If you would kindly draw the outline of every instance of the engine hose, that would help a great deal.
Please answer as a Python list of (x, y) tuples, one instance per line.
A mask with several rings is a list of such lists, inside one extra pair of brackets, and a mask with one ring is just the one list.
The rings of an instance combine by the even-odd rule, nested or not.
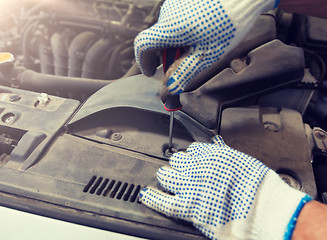
[(125, 78), (136, 75), (141, 74), (141, 71), (136, 62), (137, 61), (135, 61), (130, 68), (121, 78)]
[(86, 54), (82, 72), (82, 78), (90, 78), (99, 79), (103, 78), (104, 74), (101, 74), (100, 70), (104, 65), (105, 67), (105, 62), (108, 58), (109, 54), (111, 53), (112, 49), (111, 47), (112, 43), (111, 39), (107, 38), (102, 38), (95, 42), (87, 52)]
[(74, 38), (70, 44), (68, 52), (69, 53), (68, 62), (68, 76), (75, 77), (81, 77), (82, 75), (82, 69), (86, 53), (89, 48), (96, 40), (96, 35), (94, 32), (86, 31), (79, 34)]
[(134, 41), (133, 38), (122, 43), (116, 47), (114, 49), (111, 55), (108, 68), (107, 69), (107, 75), (110, 76), (109, 79), (115, 79), (122, 76), (118, 76), (117, 74), (121, 74), (116, 70), (121, 66), (117, 66), (119, 57), (124, 50), (134, 45), (133, 44)]
[(114, 81), (106, 80), (100, 80), (80, 78), (69, 77), (46, 74), (39, 73), (32, 70), (23, 70), (18, 76), (17, 78), (23, 89), (39, 92), (45, 92), (54, 95), (58, 95), (64, 97), (79, 96), (75, 98), (80, 100), (90, 96), (92, 94), (106, 85), (111, 83)]
[(53, 54), (54, 59), (55, 71), (55, 75), (63, 76), (67, 76), (68, 74), (68, 46), (71, 38), (71, 34), (68, 30), (64, 30), (64, 31), (54, 33), (51, 38), (51, 46)]
[(34, 67), (34, 65), (31, 59), (32, 54), (31, 53), (30, 41), (32, 32), (34, 32), (35, 29), (38, 24), (38, 21), (35, 21), (35, 22), (27, 26), (23, 32), (22, 43), (22, 51), (24, 62), (24, 66), (29, 69)]
[(44, 36), (41, 32), (37, 32), (36, 34), (35, 32), (36, 38), (36, 43), (38, 46), (38, 51), (40, 62), (40, 71), (41, 73), (50, 74), (54, 74), (53, 54), (52, 53), (51, 49), (50, 49), (48, 41), (46, 40)]
[(139, 32), (145, 28), (138, 29), (132, 27), (124, 26), (120, 23), (113, 21), (87, 17), (76, 15), (70, 15), (63, 13), (55, 13), (51, 16), (55, 19), (57, 19), (59, 24), (63, 26), (76, 26), (76, 23), (78, 23), (77, 26), (83, 26), (87, 27), (88, 26), (93, 29), (102, 30), (121, 36), (134, 39)]
[(29, 9), (29, 10), (24, 13), (23, 17), (25, 17), (25, 18), (30, 16), (36, 14), (40, 13), (43, 9), (44, 8), (49, 6), (47, 5), (51, 2), (48, 0), (44, 0), (38, 3), (34, 6)]
[(39, 23), (43, 21), (47, 21), (48, 16), (45, 14), (40, 14), (39, 16), (31, 17), (29, 17), (33, 14), (40, 13), (41, 10), (45, 7), (46, 7), (49, 2), (49, 0), (45, 0), (37, 4), (24, 14), (23, 17), (27, 20), (24, 25), (22, 29), (22, 51), (24, 58), (23, 57), (24, 65), (26, 68), (33, 68), (35, 64), (31, 61), (32, 51), (30, 46), (30, 42), (32, 38), (32, 35), (36, 30), (39, 25)]

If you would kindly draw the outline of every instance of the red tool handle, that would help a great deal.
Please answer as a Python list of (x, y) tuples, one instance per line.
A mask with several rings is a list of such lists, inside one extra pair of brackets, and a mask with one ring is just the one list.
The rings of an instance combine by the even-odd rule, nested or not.
[[(176, 60), (181, 56), (181, 48), (168, 48), (163, 51), (163, 70), (165, 74), (168, 69), (173, 63)], [(176, 111), (181, 109), (182, 107), (181, 102), (180, 104), (180, 99), (179, 95), (168, 95), (164, 104), (164, 106), (165, 110), (170, 111)]]

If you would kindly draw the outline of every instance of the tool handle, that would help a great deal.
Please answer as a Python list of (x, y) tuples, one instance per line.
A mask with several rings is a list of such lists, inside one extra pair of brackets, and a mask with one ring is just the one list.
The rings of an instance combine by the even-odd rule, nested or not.
[(164, 103), (164, 107), (166, 111), (176, 111), (181, 109), (182, 107), (181, 102), (180, 104), (180, 99), (179, 95), (168, 95), (166, 99), (166, 102)]
[[(173, 63), (176, 60), (180, 57), (181, 53), (181, 48), (168, 48), (163, 51), (163, 70), (165, 74), (168, 69)], [(181, 109), (182, 107), (181, 102), (180, 104), (180, 99), (179, 95), (168, 95), (164, 104), (164, 106), (165, 110), (170, 111), (176, 111)]]

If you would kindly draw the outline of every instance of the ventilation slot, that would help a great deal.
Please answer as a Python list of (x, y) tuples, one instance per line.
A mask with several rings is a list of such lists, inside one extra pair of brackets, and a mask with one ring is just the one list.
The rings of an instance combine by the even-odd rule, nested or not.
[(137, 198), (139, 193), (142, 188), (141, 185), (136, 185), (114, 180), (115, 179), (109, 180), (111, 179), (101, 177), (93, 176), (90, 180), (85, 186), (83, 190), (83, 192), (111, 198), (121, 200), (128, 202), (135, 202), (140, 203)]

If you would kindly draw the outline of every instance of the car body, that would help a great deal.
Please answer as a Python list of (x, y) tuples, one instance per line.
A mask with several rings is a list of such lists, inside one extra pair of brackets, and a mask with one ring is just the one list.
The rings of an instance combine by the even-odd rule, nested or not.
[[(156, 179), (156, 170), (163, 165), (169, 165), (167, 153), (169, 114), (164, 108), (158, 95), (163, 74), (161, 65), (153, 77), (142, 76), (134, 60), (133, 39), (141, 31), (156, 22), (160, 8), (161, 1), (135, 1), (83, 0), (62, 0), (58, 1), (14, 1), (2, 8), (1, 15), (3, 19), (0, 46), (2, 52), (11, 52), (14, 57), (1, 62), (0, 111), (0, 144), (2, 151), (0, 162), (0, 206), (37, 215), (42, 219), (57, 219), (67, 223), (73, 230), (73, 223), (101, 234), (120, 233), (124, 235), (152, 239), (201, 239), (206, 238), (189, 223), (164, 216), (145, 207), (138, 200), (139, 191), (144, 187), (150, 185), (160, 188)], [(209, 142), (214, 135), (220, 134), (228, 145), (256, 157), (278, 173), (290, 186), (307, 193), (322, 201), (326, 188), (325, 179), (326, 140), (324, 103), (325, 75), (324, 56), (320, 50), (327, 46), (321, 39), (311, 40), (317, 33), (307, 34), (307, 30), (315, 27), (321, 21), (276, 10), (260, 16), (242, 43), (233, 51), (200, 75), (201, 84), (180, 95), (183, 109), (175, 114), (174, 134), (173, 143), (176, 150), (184, 150), (193, 141)], [(50, 221), (48, 226), (55, 225), (57, 221)], [(32, 218), (26, 222), (39, 221)], [(317, 47), (317, 40), (322, 46)]]

